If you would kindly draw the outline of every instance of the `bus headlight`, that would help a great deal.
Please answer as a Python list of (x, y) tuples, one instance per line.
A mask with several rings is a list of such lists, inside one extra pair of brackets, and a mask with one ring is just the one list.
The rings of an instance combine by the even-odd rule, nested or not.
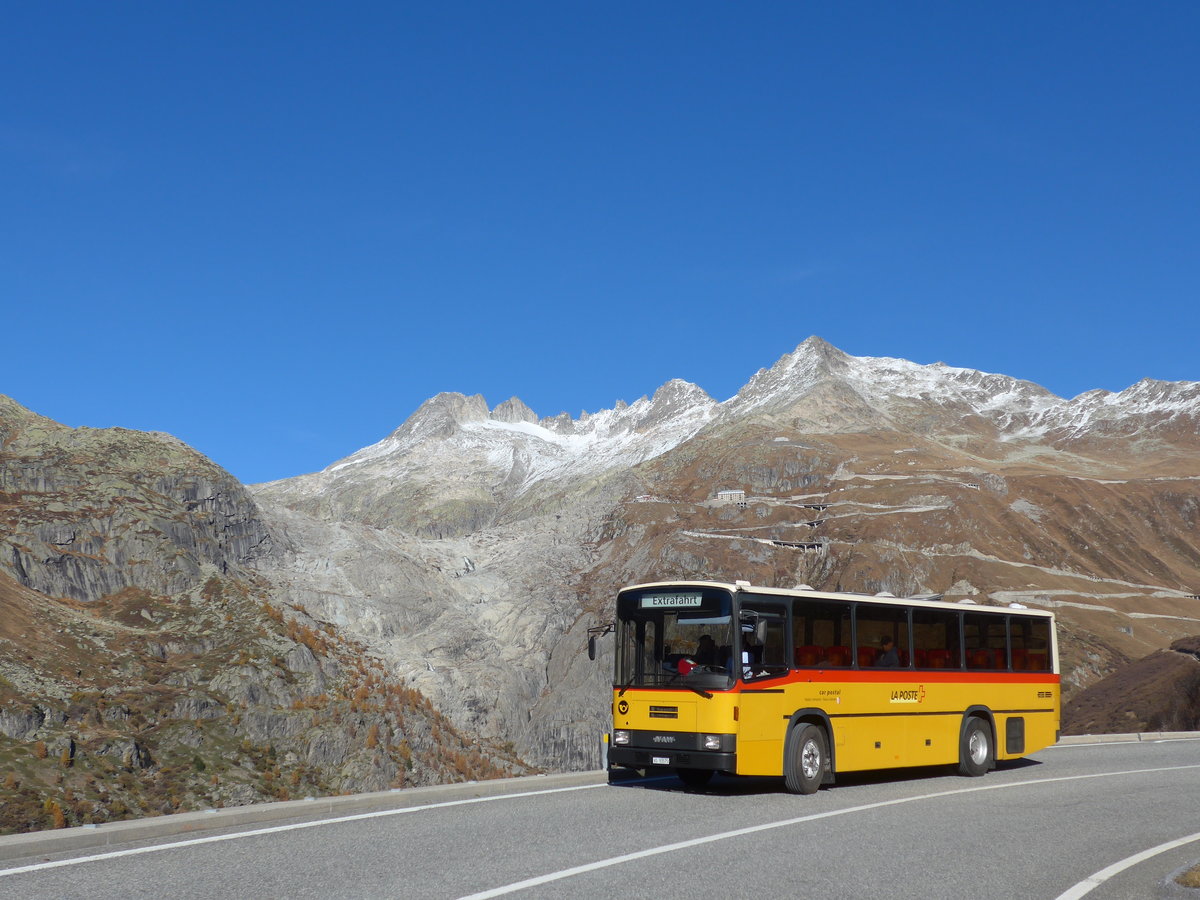
[(630, 742), (630, 732), (625, 730), (615, 730), (613, 733), (613, 745), (628, 745)]
[(703, 735), (703, 747), (707, 750), (719, 750), (721, 747), (721, 740), (719, 735), (705, 734), (707, 735)]

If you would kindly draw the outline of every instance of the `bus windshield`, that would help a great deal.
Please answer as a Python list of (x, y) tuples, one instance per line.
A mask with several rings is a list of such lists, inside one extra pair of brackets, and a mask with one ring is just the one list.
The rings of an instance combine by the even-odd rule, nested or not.
[(660, 589), (652, 588), (625, 591), (619, 595), (617, 605), (617, 646), (616, 683), (618, 687), (676, 687), (688, 689), (726, 689), (731, 685), (730, 664), (734, 642), (731, 595), (719, 588), (680, 586)]

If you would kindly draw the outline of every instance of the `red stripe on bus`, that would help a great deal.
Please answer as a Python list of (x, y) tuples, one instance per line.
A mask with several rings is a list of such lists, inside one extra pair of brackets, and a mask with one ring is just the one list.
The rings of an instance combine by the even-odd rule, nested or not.
[[(738, 684), (727, 691), (715, 690), (714, 693), (735, 693), (760, 691), (808, 683), (910, 684), (933, 683), (978, 685), (1039, 684), (1060, 686), (1060, 675), (1049, 673), (1005, 672), (921, 671), (899, 670), (874, 671), (866, 670), (834, 670), (826, 672), (814, 672), (810, 675), (797, 673), (790, 676)], [(648, 687), (627, 687), (624, 692), (630, 694), (645, 692), (685, 691), (690, 689), (677, 685)]]
[(820, 670), (809, 673), (793, 673), (787, 676), (756, 681), (751, 684), (741, 684), (734, 690), (751, 689), (790, 684), (843, 682), (860, 683), (952, 683), (975, 684), (1060, 684), (1060, 675), (1043, 672), (981, 672), (933, 670), (908, 670), (886, 669), (882, 670)]

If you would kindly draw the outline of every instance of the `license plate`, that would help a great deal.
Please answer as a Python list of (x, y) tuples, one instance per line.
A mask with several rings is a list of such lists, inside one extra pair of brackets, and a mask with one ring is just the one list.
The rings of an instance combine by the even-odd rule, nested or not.
[(670, 758), (668, 757), (656, 756), (652, 758), (652, 764), (659, 765), (670, 765)]

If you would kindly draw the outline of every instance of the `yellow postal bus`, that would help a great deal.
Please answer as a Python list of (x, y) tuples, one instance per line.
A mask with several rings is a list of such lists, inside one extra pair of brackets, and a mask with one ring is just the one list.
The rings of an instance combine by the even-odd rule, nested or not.
[(939, 600), (763, 588), (741, 581), (653, 583), (624, 588), (617, 598), (615, 675), (609, 761), (612, 766), (676, 773), (687, 785), (701, 786), (715, 773), (784, 777), (788, 791), (809, 794), (841, 772), (952, 763), (963, 775), (983, 775), (999, 760), (1019, 758), (1058, 740), (1060, 683), (1054, 617), (1050, 612), (943, 602)]

